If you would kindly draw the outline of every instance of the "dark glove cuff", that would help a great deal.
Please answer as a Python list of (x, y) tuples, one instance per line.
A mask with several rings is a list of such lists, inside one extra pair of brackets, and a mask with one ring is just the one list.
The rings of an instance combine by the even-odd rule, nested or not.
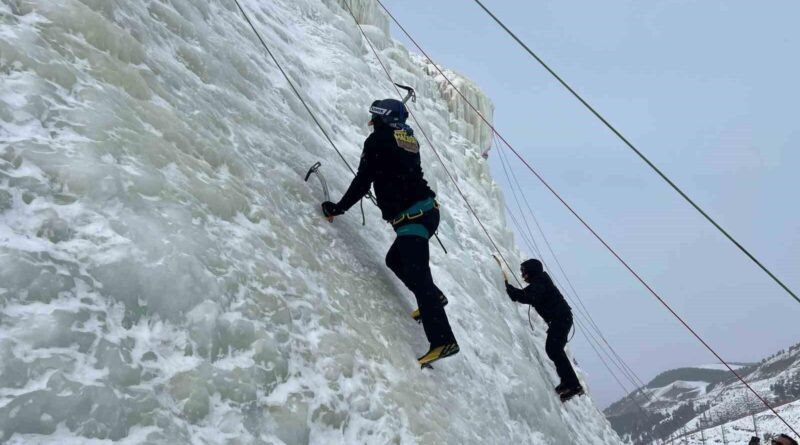
[(514, 292), (512, 291), (516, 290), (508, 283), (506, 283), (506, 291), (508, 296), (512, 301), (516, 301), (516, 299), (514, 297)]
[(344, 213), (341, 208), (337, 203), (329, 202), (331, 201), (327, 201), (322, 203), (322, 207), (323, 213), (326, 217), (338, 216)]

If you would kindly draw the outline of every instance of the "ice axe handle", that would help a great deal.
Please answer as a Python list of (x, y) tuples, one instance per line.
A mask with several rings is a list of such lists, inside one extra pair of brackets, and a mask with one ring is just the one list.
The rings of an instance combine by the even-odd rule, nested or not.
[(498, 258), (494, 255), (492, 255), (495, 260), (500, 268), (501, 271), (503, 275), (504, 280), (507, 284), (508, 281), (508, 277), (505, 271), (502, 266), (502, 264)]
[(330, 195), (328, 190), (327, 183), (324, 178), (320, 170), (321, 162), (316, 162), (308, 171), (303, 179), (307, 183), (312, 173), (316, 175), (318, 179), (323, 190), (324, 198), (325, 201), (330, 201)]

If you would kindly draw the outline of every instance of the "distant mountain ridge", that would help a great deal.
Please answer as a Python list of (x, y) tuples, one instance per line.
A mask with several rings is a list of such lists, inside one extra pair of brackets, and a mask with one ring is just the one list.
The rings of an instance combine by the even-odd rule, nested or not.
[(665, 386), (669, 384), (680, 380), (685, 381), (700, 381), (707, 382), (711, 384), (717, 383), (723, 381), (729, 376), (729, 372), (723, 370), (692, 367), (674, 369), (663, 372), (658, 375), (647, 384), (647, 388), (656, 388)]
[[(642, 388), (605, 408), (604, 413), (620, 436), (636, 444), (643, 444), (667, 438), (678, 431), (692, 431), (724, 423), (765, 409), (762, 403), (755, 398), (723, 364), (677, 368), (660, 373)], [(778, 405), (800, 399), (800, 342), (785, 350), (781, 350), (763, 359), (758, 363), (731, 363), (735, 370), (763, 397), (771, 404)]]

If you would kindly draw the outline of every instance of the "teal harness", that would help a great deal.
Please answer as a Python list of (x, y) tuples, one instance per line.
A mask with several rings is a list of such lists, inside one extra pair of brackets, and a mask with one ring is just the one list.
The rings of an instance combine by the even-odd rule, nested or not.
[(407, 209), (402, 212), (395, 218), (391, 222), (397, 236), (418, 236), (429, 240), (432, 235), (423, 224), (414, 223), (399, 225), (404, 222), (411, 221), (420, 218), (427, 212), (439, 207), (438, 203), (433, 197), (417, 202)]

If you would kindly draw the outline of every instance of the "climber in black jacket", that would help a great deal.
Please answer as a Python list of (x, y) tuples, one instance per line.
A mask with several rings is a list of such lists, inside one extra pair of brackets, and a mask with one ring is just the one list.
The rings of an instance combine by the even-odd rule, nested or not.
[(429, 265), (429, 240), (437, 230), (440, 216), (435, 194), (429, 187), (423, 176), (419, 151), (420, 147), (412, 129), (405, 122), (409, 114), (404, 104), (394, 98), (374, 101), (370, 109), (372, 117), (373, 133), (366, 139), (357, 173), (348, 189), (338, 203), (326, 201), (322, 205), (324, 215), (330, 219), (342, 214), (366, 195), (372, 185), (383, 218), (392, 225), (397, 237), (387, 253), (386, 264), (415, 296), (419, 307), (412, 315), (415, 319), (420, 319), (430, 346), (429, 351), (417, 360), (421, 365), (425, 366), (436, 360), (458, 353), (459, 349), (444, 310), (447, 300), (434, 283)]
[(546, 344), (545, 349), (548, 356), (554, 363), (556, 370), (561, 382), (555, 389), (563, 401), (583, 393), (583, 389), (564, 349), (568, 341), (568, 336), (573, 324), (571, 308), (555, 286), (547, 273), (543, 271), (542, 263), (535, 259), (529, 259), (522, 263), (520, 269), (523, 280), (530, 284), (521, 290), (511, 286), (506, 280), (506, 290), (508, 295), (513, 301), (531, 305), (548, 325)]

